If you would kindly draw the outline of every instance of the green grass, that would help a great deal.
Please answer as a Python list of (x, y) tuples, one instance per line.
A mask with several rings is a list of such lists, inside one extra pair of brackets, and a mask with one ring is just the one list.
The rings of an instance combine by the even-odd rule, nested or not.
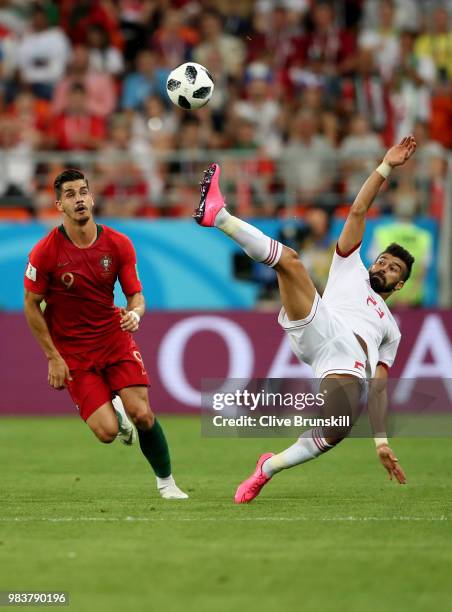
[(1, 506), (0, 521), (0, 590), (64, 590), (70, 593), (70, 611), (150, 611), (189, 612), (270, 611), (401, 612), (450, 611), (452, 607), (452, 452), (450, 440), (398, 439), (394, 445), (410, 481), (404, 488), (388, 481), (369, 440), (349, 440), (323, 458), (278, 475), (252, 505), (235, 507), (231, 499), (238, 483), (249, 474), (260, 451), (284, 448), (288, 440), (230, 439), (202, 439), (197, 418), (162, 418), (171, 445), (175, 475), (180, 486), (192, 495), (187, 502), (166, 502), (157, 497), (153, 478), (138, 448), (128, 448), (116, 443), (106, 447), (97, 442), (80, 419), (70, 418), (0, 419)]

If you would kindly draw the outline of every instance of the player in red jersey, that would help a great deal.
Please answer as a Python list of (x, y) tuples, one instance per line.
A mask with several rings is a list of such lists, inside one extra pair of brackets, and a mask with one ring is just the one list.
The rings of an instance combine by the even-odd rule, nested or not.
[[(149, 381), (139, 349), (132, 336), (139, 326), (145, 307), (141, 284), (137, 276), (135, 251), (131, 242), (126, 236), (103, 225), (96, 225), (93, 216), (93, 198), (84, 175), (79, 170), (66, 170), (55, 179), (56, 206), (63, 216), (63, 223), (38, 242), (31, 252), (25, 275), (25, 316), (32, 332), (48, 359), (48, 382), (55, 389), (67, 388), (83, 419), (101, 442), (110, 443), (120, 436), (126, 444), (131, 444), (135, 432), (127, 416), (131, 418), (137, 428), (141, 450), (156, 474), (158, 489), (162, 497), (169, 499), (187, 499), (187, 495), (177, 487), (172, 476), (169, 450), (163, 430), (151, 411), (147, 389)], [(127, 300), (127, 307), (121, 310), (114, 305), (114, 285), (118, 278)], [(45, 300), (45, 311), (41, 311), (41, 303)]]

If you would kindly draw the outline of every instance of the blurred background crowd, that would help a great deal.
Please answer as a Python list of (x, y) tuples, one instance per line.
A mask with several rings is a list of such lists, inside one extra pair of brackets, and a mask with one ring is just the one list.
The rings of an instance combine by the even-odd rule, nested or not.
[[(422, 284), (435, 250), (435, 232), (413, 221), (421, 217), (440, 227), (446, 211), (448, 162), (452, 147), (452, 2), (435, 0), (256, 0), (41, 0), (0, 0), (0, 217), (4, 219), (51, 218), (55, 215), (52, 186), (53, 176), (66, 167), (82, 167), (90, 179), (99, 213), (106, 217), (189, 217), (197, 201), (200, 172), (213, 160), (223, 163), (222, 180), (229, 205), (245, 216), (302, 221), (280, 225), (281, 238), (304, 252), (320, 291), (325, 281), (334, 243), (332, 225), (343, 217), (364, 179), (377, 164), (386, 148), (404, 134), (415, 133), (419, 151), (406, 169), (393, 175), (371, 215), (392, 220), (378, 228), (375, 250), (387, 240), (401, 238), (420, 261), (417, 283), (405, 299), (411, 304), (425, 303)], [(197, 112), (184, 111), (171, 105), (166, 94), (166, 79), (172, 68), (190, 59), (206, 66), (215, 78), (215, 92), (210, 104)], [(262, 285), (262, 301), (274, 294), (274, 276), (248, 268), (237, 258), (236, 275), (249, 275)]]

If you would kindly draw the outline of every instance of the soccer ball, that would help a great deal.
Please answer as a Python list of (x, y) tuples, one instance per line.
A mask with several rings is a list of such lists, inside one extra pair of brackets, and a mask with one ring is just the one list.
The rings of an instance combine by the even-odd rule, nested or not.
[(181, 65), (174, 69), (167, 78), (167, 92), (170, 99), (174, 104), (184, 109), (189, 110), (201, 108), (208, 103), (213, 93), (214, 85), (212, 77), (208, 70), (203, 66), (197, 63), (189, 62)]

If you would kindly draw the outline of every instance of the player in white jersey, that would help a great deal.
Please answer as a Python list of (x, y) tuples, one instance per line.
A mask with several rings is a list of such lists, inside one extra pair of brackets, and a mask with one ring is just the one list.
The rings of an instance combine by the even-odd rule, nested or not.
[[(363, 378), (375, 377), (378, 364), (388, 367), (393, 365), (401, 335), (396, 323), (383, 298), (372, 288), (370, 276), (360, 258), (360, 243), (347, 253), (342, 252), (337, 244), (333, 258), (326, 287), (322, 299), (316, 292), (310, 314), (303, 321), (291, 321), (283, 306), (279, 318), (280, 325), (288, 332), (293, 351), (299, 359), (311, 365), (317, 378), (321, 379), (333, 374), (351, 375)], [(384, 261), (391, 251), (399, 253), (400, 249), (397, 245), (390, 245), (382, 256)], [(359, 337), (363, 342), (359, 346)], [(365, 350), (365, 356), (361, 358)]]
[[(345, 394), (353, 410), (359, 403), (359, 379), (370, 378), (375, 382), (368, 406), (379, 459), (389, 475), (403, 485), (406, 481), (405, 475), (388, 443), (384, 427), (387, 373), (395, 358), (400, 338), (400, 331), (386, 304), (387, 298), (395, 291), (400, 290), (409, 277), (414, 259), (401, 245), (393, 244), (384, 250), (368, 270), (363, 265), (359, 251), (364, 232), (367, 212), (393, 167), (403, 165), (416, 150), (416, 142), (410, 135), (388, 150), (380, 166), (368, 177), (353, 203), (337, 244), (324, 294), (320, 297), (296, 252), (265, 235), (256, 228), (227, 212), (219, 187), (220, 167), (213, 163), (206, 172), (201, 185), (201, 200), (194, 216), (199, 225), (218, 228), (240, 245), (251, 258), (274, 268), (277, 274), (282, 306), (278, 321), (288, 334), (293, 351), (300, 360), (311, 365), (317, 378), (338, 388), (347, 387)], [(331, 449), (346, 436), (349, 430), (341, 434), (317, 428), (306, 432), (292, 446), (278, 454), (266, 453), (260, 456), (254, 473), (237, 488), (235, 503), (248, 503), (257, 496), (262, 488), (277, 472), (310, 460)], [(333, 414), (337, 405), (328, 407)]]

